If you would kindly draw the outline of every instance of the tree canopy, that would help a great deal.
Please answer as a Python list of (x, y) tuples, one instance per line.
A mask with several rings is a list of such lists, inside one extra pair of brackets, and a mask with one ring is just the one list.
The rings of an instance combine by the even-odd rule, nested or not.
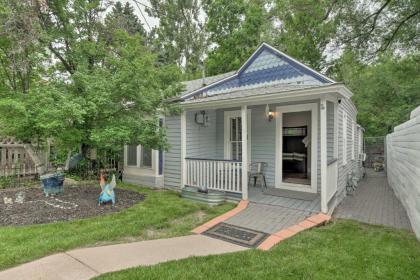
[[(15, 136), (23, 140), (44, 140), (48, 138), (54, 139), (55, 145), (68, 149), (81, 145), (84, 152), (90, 147), (114, 149), (121, 149), (123, 144), (140, 143), (152, 148), (165, 148), (164, 131), (158, 126), (158, 115), (168, 108), (163, 101), (179, 92), (180, 88), (178, 82), (180, 73), (175, 64), (159, 65), (157, 56), (144, 43), (145, 33), (128, 5), (121, 11), (121, 6), (117, 3), (111, 13), (119, 15), (102, 22), (103, 14), (107, 7), (100, 1), (87, 1), (83, 0), (67, 1), (43, 1), (11, 1), (4, 5), (2, 31), (5, 35), (0, 41), (2, 52), (1, 61), (5, 63), (0, 77), (4, 86), (1, 92), (0, 107), (0, 119), (2, 134)], [(24, 29), (30, 32), (17, 32), (16, 29)], [(17, 50), (12, 47), (17, 45), (21, 46)], [(30, 15), (21, 14), (21, 10)]]
[(149, 24), (138, 18), (138, 0), (123, 4), (117, 1), (97, 0), (51, 0), (47, 1), (17, 0), (0, 0), (0, 134), (14, 135), (24, 140), (54, 138), (56, 144), (68, 148), (76, 146), (118, 148), (127, 143), (140, 143), (154, 148), (165, 147), (164, 131), (157, 125), (158, 109), (164, 112), (170, 109), (163, 100), (180, 92), (180, 80), (198, 78), (203, 74), (214, 75), (238, 69), (261, 42), (267, 42), (317, 70), (345, 83), (355, 94), (354, 99), (359, 111), (359, 121), (366, 129), (366, 135), (383, 135), (408, 118), (408, 112), (419, 105), (419, 42), (420, 10), (419, 1), (367, 0), (217, 0), (149, 1), (145, 8), (147, 15), (158, 18), (158, 25), (146, 31), (143, 24)]

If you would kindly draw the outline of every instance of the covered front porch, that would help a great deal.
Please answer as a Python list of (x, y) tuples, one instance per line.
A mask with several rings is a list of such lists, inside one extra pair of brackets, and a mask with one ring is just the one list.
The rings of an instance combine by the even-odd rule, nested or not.
[[(280, 95), (251, 100), (243, 99), (231, 100), (223, 102), (212, 102), (211, 98), (205, 98), (206, 102), (184, 102), (182, 106), (184, 110), (181, 115), (181, 186), (193, 187), (205, 191), (222, 191), (227, 198), (248, 200), (252, 202), (298, 209), (314, 212), (328, 212), (330, 203), (337, 190), (337, 110), (339, 95), (331, 93), (318, 93), (303, 98), (298, 95), (286, 98)], [(257, 187), (254, 187), (254, 174), (260, 172), (265, 176), (266, 188), (261, 176), (257, 176)], [(254, 166), (264, 166), (263, 170), (255, 170)]]

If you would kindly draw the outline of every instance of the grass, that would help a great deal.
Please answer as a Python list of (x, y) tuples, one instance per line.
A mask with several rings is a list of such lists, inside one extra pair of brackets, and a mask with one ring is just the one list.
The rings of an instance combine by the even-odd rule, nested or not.
[(39, 258), (49, 254), (80, 247), (141, 240), (171, 237), (187, 234), (191, 229), (200, 224), (233, 208), (234, 204), (226, 204), (214, 207), (181, 199), (177, 193), (169, 191), (155, 191), (145, 188), (141, 188), (125, 184), (121, 187), (141, 192), (146, 195), (146, 200), (118, 213), (91, 218), (50, 224), (13, 227), (0, 227), (0, 270)]
[(368, 225), (346, 220), (339, 220), (324, 227), (308, 230), (280, 243), (270, 251), (251, 250), (223, 255), (203, 257), (195, 257), (183, 260), (170, 262), (148, 267), (140, 267), (103, 275), (95, 279), (100, 280), (137, 279), (230, 279), (420, 279), (420, 245), (413, 234), (403, 230), (398, 230), (385, 227)]

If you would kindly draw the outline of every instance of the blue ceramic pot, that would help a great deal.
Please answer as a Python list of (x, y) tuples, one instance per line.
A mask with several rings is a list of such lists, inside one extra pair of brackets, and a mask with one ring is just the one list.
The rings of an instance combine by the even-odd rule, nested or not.
[(52, 174), (48, 174), (40, 176), (40, 177), (42, 184), (43, 190), (46, 196), (53, 194), (61, 193), (63, 192), (64, 174), (60, 173), (56, 173)]

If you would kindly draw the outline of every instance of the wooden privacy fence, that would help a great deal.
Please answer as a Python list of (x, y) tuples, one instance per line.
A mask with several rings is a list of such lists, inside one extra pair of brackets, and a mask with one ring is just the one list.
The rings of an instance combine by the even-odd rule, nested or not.
[(31, 154), (32, 150), (28, 151), (28, 147), (23, 142), (17, 141), (12, 138), (4, 138), (0, 143), (0, 177), (11, 176), (18, 176), (18, 177), (38, 174), (40, 170), (40, 165), (36, 164)]
[(365, 137), (364, 140), (364, 149), (366, 154), (365, 167), (369, 168), (373, 168), (374, 163), (376, 162), (380, 163), (384, 163), (384, 159), (385, 155), (384, 156), (385, 144), (385, 138), (384, 136), (381, 136), (377, 137)]
[(394, 128), (394, 132), (386, 136), (387, 168), (387, 174), (389, 183), (407, 211), (411, 224), (416, 235), (420, 240), (420, 106), (412, 112), (410, 120)]

